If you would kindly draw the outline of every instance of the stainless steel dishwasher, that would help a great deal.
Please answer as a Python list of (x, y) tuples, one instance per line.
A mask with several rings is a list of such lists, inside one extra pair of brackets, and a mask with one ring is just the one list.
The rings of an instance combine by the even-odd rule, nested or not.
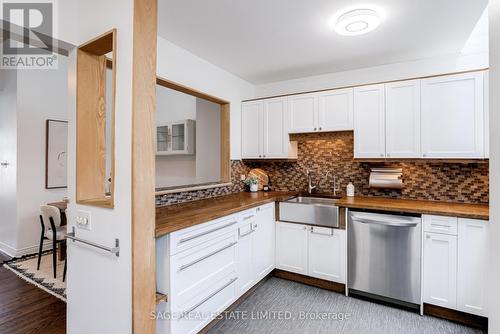
[(350, 211), (348, 222), (348, 285), (349, 293), (358, 293), (396, 303), (405, 304), (421, 304), (421, 264), (422, 230), (421, 217), (385, 214), (357, 211)]

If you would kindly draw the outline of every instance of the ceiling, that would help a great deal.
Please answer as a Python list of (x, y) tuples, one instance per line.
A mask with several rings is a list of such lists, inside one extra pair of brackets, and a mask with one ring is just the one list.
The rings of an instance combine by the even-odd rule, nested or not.
[(208, 61), (252, 83), (258, 84), (366, 67), (433, 57), (460, 52), (487, 4), (488, 0), (375, 0), (359, 3), (360, 9), (367, 6), (377, 8), (385, 17), (378, 29), (365, 35), (348, 37), (337, 35), (329, 23), (336, 13), (353, 7), (353, 0), (254, 0), (250, 1), (218, 0), (205, 1), (193, 0), (159, 0), (159, 35), (164, 38)]

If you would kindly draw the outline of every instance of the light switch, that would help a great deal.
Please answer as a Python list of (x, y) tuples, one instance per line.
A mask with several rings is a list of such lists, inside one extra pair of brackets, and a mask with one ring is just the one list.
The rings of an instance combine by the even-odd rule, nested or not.
[(91, 218), (90, 212), (84, 211), (78, 211), (75, 219), (76, 225), (78, 228), (87, 230), (91, 230), (91, 221), (90, 216)]
[(240, 180), (243, 181), (247, 180), (246, 179), (246, 176), (243, 174), (240, 175)]

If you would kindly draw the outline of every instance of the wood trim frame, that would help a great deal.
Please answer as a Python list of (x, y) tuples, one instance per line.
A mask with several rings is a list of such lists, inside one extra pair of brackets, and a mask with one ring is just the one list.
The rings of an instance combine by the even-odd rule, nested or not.
[[(112, 51), (112, 63), (116, 65), (117, 51), (116, 53), (117, 33), (116, 29), (113, 29), (79, 46), (77, 52), (77, 94), (76, 101), (77, 105), (76, 128), (76, 202), (80, 204), (108, 208), (114, 208), (114, 190), (115, 148), (116, 66), (112, 71), (112, 101), (111, 120), (112, 124), (111, 131), (111, 144), (110, 189), (110, 195), (106, 195), (106, 139), (105, 130), (106, 115), (101, 112), (105, 98), (105, 77), (107, 66), (106, 54)], [(89, 161), (94, 165), (89, 169)], [(86, 131), (82, 134), (82, 130)]]
[(48, 184), (48, 159), (49, 139), (49, 123), (52, 122), (68, 123), (68, 121), (58, 120), (52, 119), (48, 119), (46, 120), (45, 149), (45, 189), (64, 189), (68, 187), (66, 184), (66, 186), (54, 187), (49, 187)]
[(150, 316), (156, 309), (156, 266), (155, 233), (155, 146), (156, 82), (157, 48), (157, 19), (158, 15), (157, 0), (134, 0), (132, 86), (132, 287), (132, 332), (138, 334), (156, 334), (156, 321)]
[[(202, 99), (207, 100), (213, 103), (220, 105), (220, 129), (221, 133), (220, 140), (220, 179), (215, 187), (222, 185), (226, 185), (231, 182), (230, 150), (230, 102), (177, 83), (158, 76), (156, 78), (156, 84), (163, 87), (187, 94)], [(184, 187), (182, 186), (177, 189), (170, 189), (167, 193), (175, 193), (189, 191), (199, 190), (201, 186)], [(156, 195), (166, 194), (165, 191), (157, 191)]]

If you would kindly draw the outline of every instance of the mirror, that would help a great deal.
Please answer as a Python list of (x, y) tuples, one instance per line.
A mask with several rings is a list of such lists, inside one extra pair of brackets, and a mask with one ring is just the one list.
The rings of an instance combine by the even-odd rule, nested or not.
[(209, 96), (169, 82), (161, 78), (157, 87), (156, 142), (156, 192), (172, 192), (216, 185), (229, 182), (225, 170), (229, 168), (229, 158), (228, 145), (222, 145), (229, 131), (228, 118), (225, 113), (229, 111), (227, 102)]
[(114, 120), (115, 98), (116, 68), (116, 30), (114, 29), (78, 47), (77, 54), (77, 108), (76, 125), (77, 129), (76, 148), (76, 203), (109, 208), (114, 207)]

